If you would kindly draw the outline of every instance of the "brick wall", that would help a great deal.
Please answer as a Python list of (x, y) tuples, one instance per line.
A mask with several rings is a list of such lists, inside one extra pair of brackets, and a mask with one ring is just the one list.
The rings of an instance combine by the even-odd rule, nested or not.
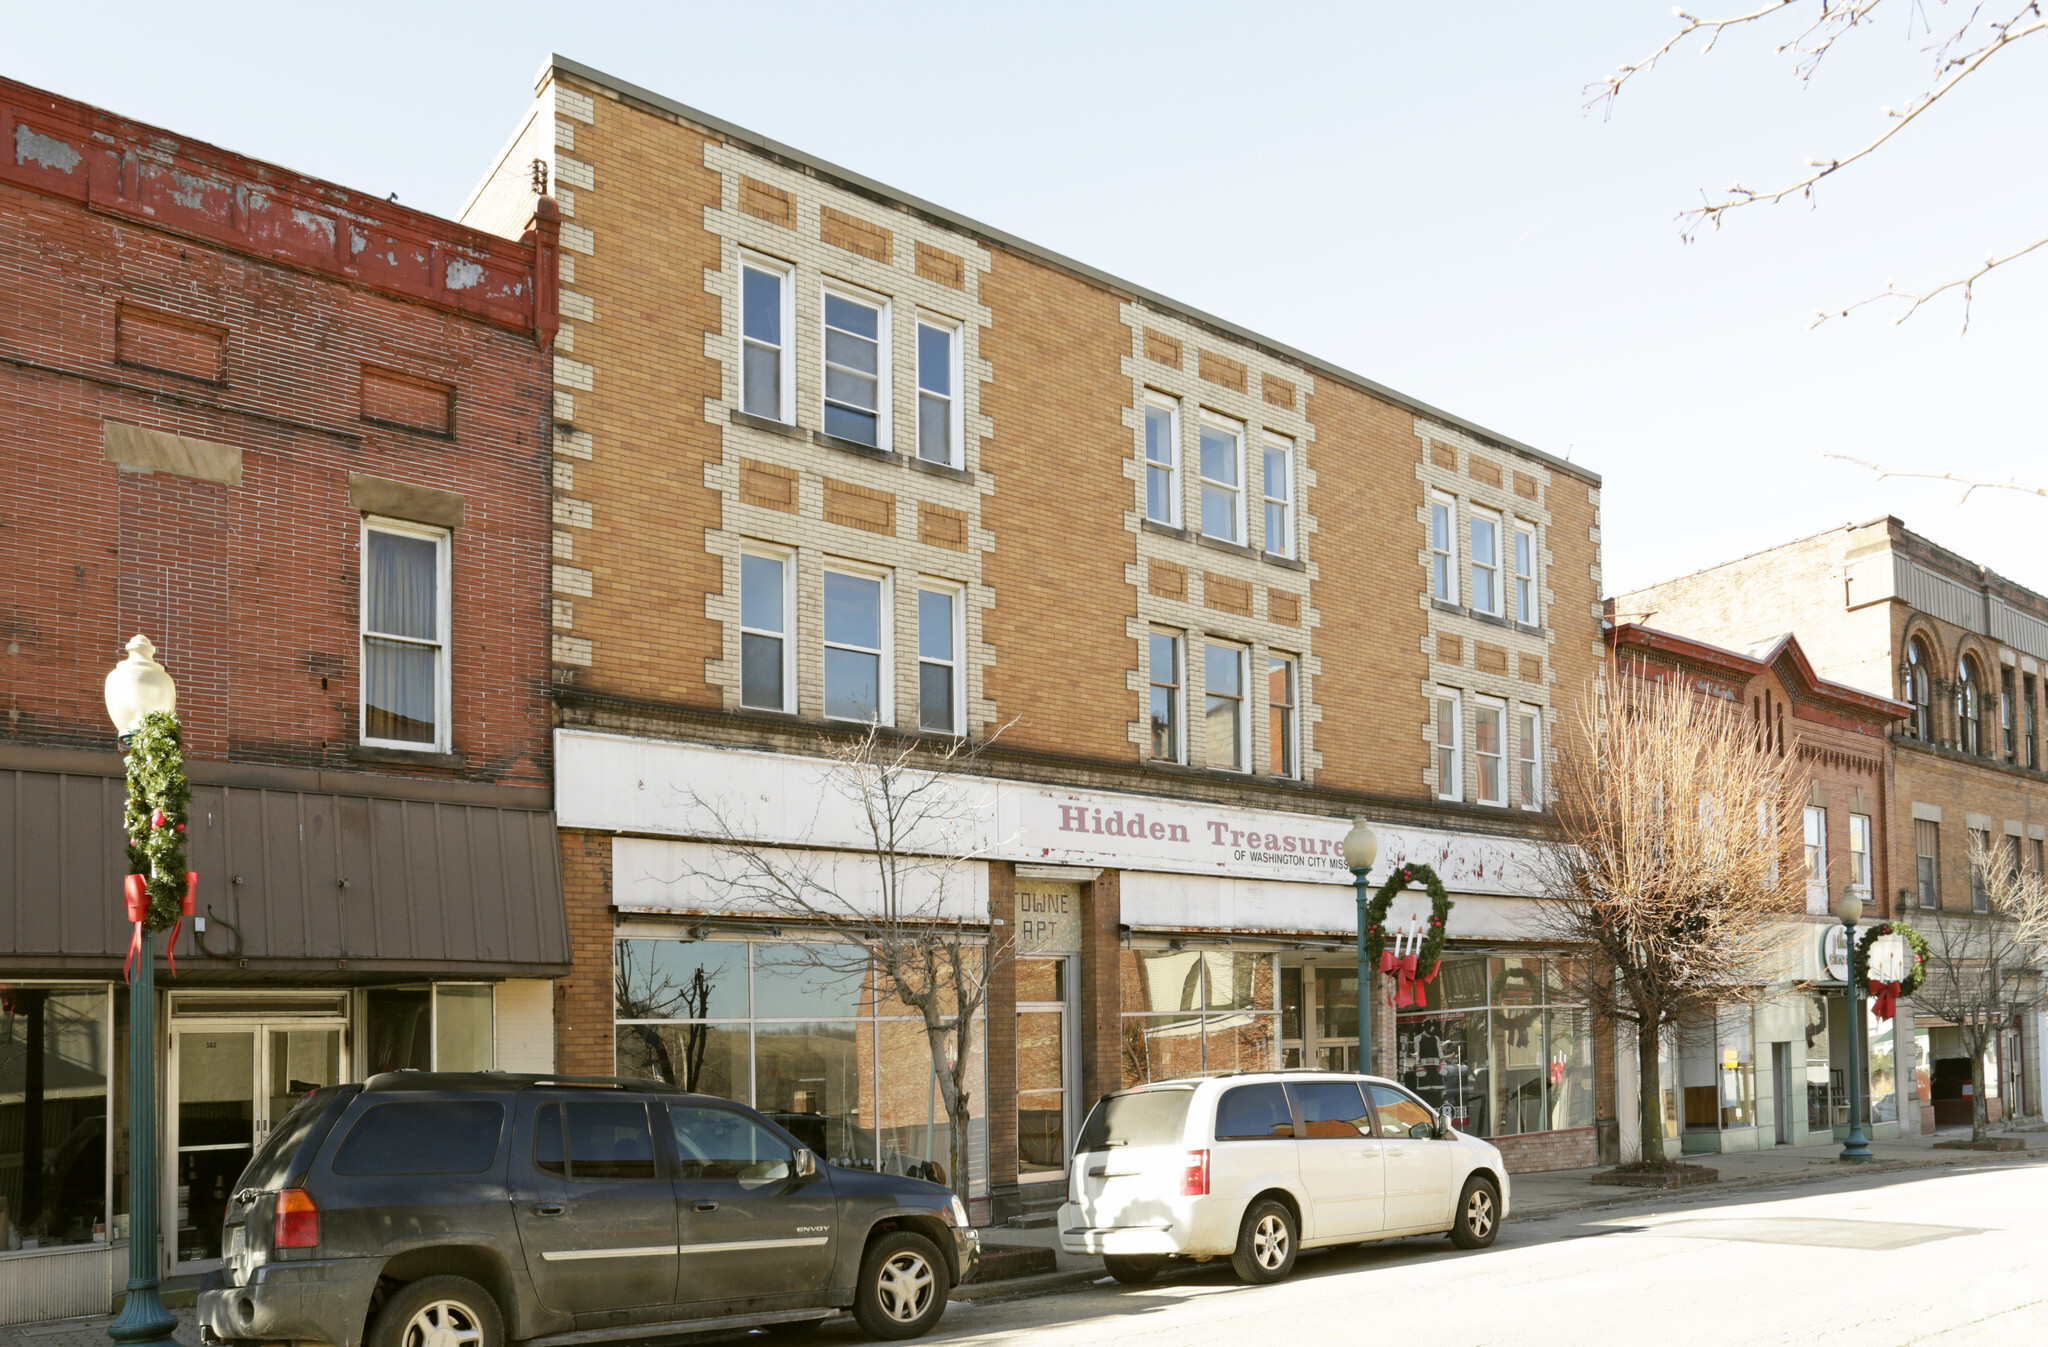
[(1591, 1127), (1562, 1131), (1490, 1138), (1501, 1154), (1510, 1174), (1593, 1167), (1598, 1161), (1597, 1130)]
[(614, 1032), (612, 855), (610, 834), (564, 829), (559, 831), (565, 899), (574, 969), (556, 983), (556, 1068), (568, 1074), (610, 1075), (615, 1071)]

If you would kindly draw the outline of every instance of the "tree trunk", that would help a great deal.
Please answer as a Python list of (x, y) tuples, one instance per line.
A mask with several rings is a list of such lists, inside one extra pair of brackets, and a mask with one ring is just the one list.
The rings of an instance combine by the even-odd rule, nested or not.
[(1987, 1044), (1975, 1048), (1973, 1052), (1973, 1122), (1972, 1141), (1982, 1141), (1986, 1135), (1988, 1118), (1986, 1074), (1989, 1053)]
[(1649, 1164), (1662, 1164), (1665, 1158), (1662, 1146), (1663, 1134), (1660, 1082), (1660, 1035), (1657, 1027), (1646, 1020), (1638, 1025), (1637, 1044), (1639, 1087), (1639, 1103), (1640, 1161)]

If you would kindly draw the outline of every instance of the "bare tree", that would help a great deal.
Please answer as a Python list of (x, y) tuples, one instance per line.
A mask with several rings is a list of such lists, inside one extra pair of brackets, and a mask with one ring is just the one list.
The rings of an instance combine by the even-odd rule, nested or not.
[(1910, 998), (1916, 1013), (1945, 1020), (1955, 1025), (1974, 1072), (1973, 1139), (1983, 1139), (1987, 1123), (1986, 1071), (1991, 1050), (2014, 1017), (2043, 1005), (2041, 961), (2044, 936), (2048, 936), (2048, 896), (2041, 877), (2022, 868), (2012, 856), (2001, 856), (1973, 830), (1970, 853), (1974, 897), (1981, 892), (1983, 911), (1936, 910), (1928, 915), (1929, 952), (1924, 985)]
[(728, 909), (787, 919), (822, 937), (781, 946), (777, 957), (830, 978), (859, 982), (869, 1006), (900, 1006), (919, 1016), (951, 1134), (946, 1172), (964, 1193), (973, 1100), (970, 1075), (977, 1025), (986, 1007), (991, 978), (1015, 952), (1014, 941), (973, 905), (968, 887), (969, 866), (994, 844), (989, 792), (967, 779), (967, 772), (997, 737), (935, 745), (872, 724), (856, 738), (831, 743), (818, 762), (822, 813), (834, 799), (850, 807), (862, 834), (858, 852), (765, 844), (743, 807), (729, 795), (691, 789), (685, 794), (711, 830), (713, 861), (691, 871)]
[[(1916, 23), (1928, 39), (1932, 67), (1922, 87), (1901, 107), (1880, 109), (1885, 127), (1852, 153), (1807, 159), (1804, 175), (1761, 191), (1736, 183), (1680, 215), (1682, 237), (1690, 243), (1707, 224), (1718, 229), (1732, 212), (1744, 207), (1799, 199), (1813, 202), (1820, 182), (1875, 155), (1908, 127), (1923, 119), (1958, 86), (2015, 45), (2048, 30), (2039, 0), (1961, 0), (1947, 12), (1961, 22), (1937, 31), (1924, 0), (1892, 4), (1910, 34)], [(1678, 9), (1678, 30), (1646, 58), (1622, 66), (1604, 81), (1588, 86), (1591, 107), (1611, 116), (1612, 106), (1631, 80), (1654, 69), (1661, 59), (1689, 37), (1704, 35), (1703, 53), (1710, 52), (1728, 30), (1772, 21), (1786, 11), (1803, 12), (1806, 22), (1774, 51), (1795, 53), (1794, 75), (1803, 83), (1810, 83), (1827, 57), (1855, 31), (1872, 27), (1883, 0), (1764, 0), (1753, 10), (1705, 19)], [(1905, 303), (1899, 323), (1939, 296), (1959, 291), (1966, 332), (1975, 284), (1987, 274), (2048, 246), (2046, 236), (1999, 253), (1993, 250), (1980, 265), (1926, 289), (1900, 289), (1888, 280), (1882, 291), (1838, 309), (1817, 311), (1814, 325), (1884, 300)]]
[(1663, 1167), (1658, 1048), (1667, 1030), (1755, 997), (1779, 973), (1785, 917), (1803, 911), (1804, 875), (1799, 861), (1800, 773), (1726, 703), (1681, 683), (1658, 682), (1637, 669), (1610, 665), (1605, 682), (1609, 703), (1603, 720), (1596, 705), (1583, 712), (1577, 740), (1561, 745), (1555, 813), (1559, 838), (1541, 847), (1535, 864), (1536, 923), (1544, 936), (1588, 951), (1591, 957), (1565, 964), (1572, 991), (1607, 1021), (1630, 1025), (1636, 1036), (1640, 1086), (1640, 1165)]

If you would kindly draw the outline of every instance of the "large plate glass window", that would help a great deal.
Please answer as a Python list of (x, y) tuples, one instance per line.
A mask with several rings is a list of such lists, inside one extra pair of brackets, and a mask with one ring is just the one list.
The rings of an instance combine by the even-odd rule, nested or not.
[(1180, 511), (1178, 464), (1178, 404), (1153, 395), (1145, 403), (1146, 517), (1156, 523), (1171, 527), (1178, 527)]
[(1244, 652), (1238, 648), (1210, 643), (1204, 649), (1206, 753), (1206, 766), (1243, 771), (1246, 765), (1245, 734), (1247, 723), (1244, 711)]
[(773, 711), (792, 711), (793, 677), (793, 646), (790, 637), (792, 558), (785, 553), (749, 550), (741, 554), (741, 705)]
[(1461, 1131), (1484, 1137), (1591, 1127), (1594, 1120), (1593, 1051), (1596, 1034), (1591, 1012), (1572, 1003), (1559, 961), (1532, 956), (1445, 955), (1438, 977), (1424, 989), (1425, 1006), (1396, 1014), (1396, 1078)]
[(366, 520), (363, 527), (362, 622), (362, 741), (367, 745), (444, 752), (449, 741), (447, 707), (448, 558), (449, 535), (444, 531), (388, 521)]
[(1204, 418), (1199, 431), (1199, 466), (1201, 478), (1201, 531), (1205, 536), (1233, 543), (1243, 543), (1243, 431), (1238, 425)]
[(792, 329), (790, 273), (783, 265), (749, 255), (742, 258), (741, 274), (742, 335), (741, 408), (745, 413), (784, 422), (791, 421), (791, 381), (788, 377), (788, 335)]
[(885, 648), (886, 580), (880, 576), (829, 568), (823, 574), (824, 624), (824, 713), (826, 718), (889, 723), (884, 693), (887, 686)]
[(1278, 1063), (1279, 1035), (1278, 992), (1273, 955), (1212, 948), (1121, 951), (1124, 1086), (1209, 1072), (1274, 1070)]
[(1178, 635), (1154, 631), (1150, 634), (1148, 655), (1149, 703), (1152, 759), (1177, 763), (1182, 757), (1181, 714), (1181, 639)]
[(16, 984), (0, 995), (0, 1251), (30, 1250), (107, 1243), (109, 1064), (109, 995), (106, 987), (36, 987)]
[(919, 689), (919, 729), (940, 734), (959, 734), (959, 704), (960, 592), (949, 588), (920, 587), (918, 595)]
[(954, 327), (923, 318), (917, 324), (918, 427), (917, 454), (923, 460), (948, 466), (959, 467), (956, 389), (958, 382), (958, 331)]
[(883, 408), (885, 392), (885, 347), (882, 339), (886, 326), (884, 306), (829, 290), (824, 292), (824, 430), (827, 435), (878, 448), (886, 447), (887, 426)]
[(1264, 548), (1267, 553), (1283, 557), (1293, 557), (1294, 478), (1292, 442), (1274, 437), (1264, 446), (1262, 484), (1264, 500)]

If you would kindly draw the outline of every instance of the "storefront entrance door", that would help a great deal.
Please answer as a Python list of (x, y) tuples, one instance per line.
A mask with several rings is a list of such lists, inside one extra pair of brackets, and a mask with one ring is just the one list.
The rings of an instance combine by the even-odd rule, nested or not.
[(1018, 1174), (1019, 1182), (1064, 1182), (1071, 1130), (1069, 1113), (1074, 1094), (1070, 1064), (1074, 1039), (1071, 1022), (1072, 959), (1058, 958), (1020, 958), (1017, 963), (1017, 1050)]
[(203, 1270), (219, 1259), (222, 1221), (232, 1184), (269, 1131), (309, 1091), (341, 1081), (345, 1024), (340, 1018), (279, 1022), (194, 1022), (178, 1019), (175, 999), (169, 1045), (165, 1117), (165, 1147), (174, 1160), (166, 1175), (163, 1209), (175, 1215), (168, 1251), (174, 1273)]

